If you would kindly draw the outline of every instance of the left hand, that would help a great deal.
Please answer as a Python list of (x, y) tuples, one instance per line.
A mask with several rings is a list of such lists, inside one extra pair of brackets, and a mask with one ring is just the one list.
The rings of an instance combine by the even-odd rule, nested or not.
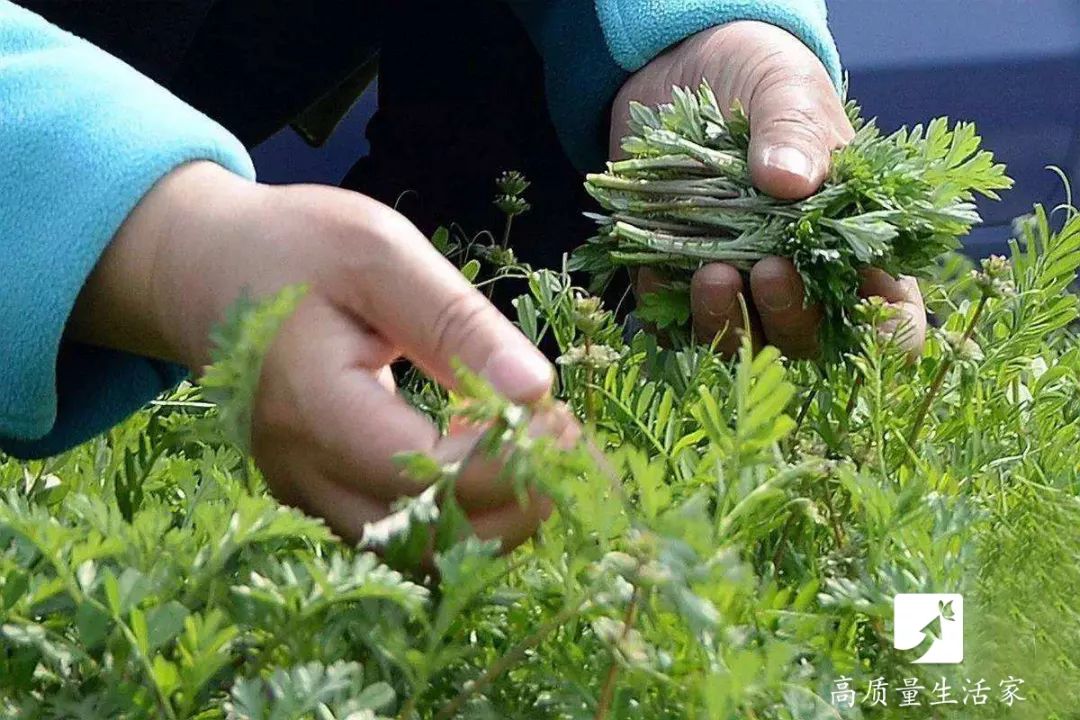
[[(815, 193), (828, 175), (832, 151), (850, 141), (854, 132), (827, 71), (815, 54), (794, 35), (767, 23), (743, 21), (712, 28), (690, 37), (644, 66), (625, 83), (614, 102), (610, 140), (611, 157), (621, 156), (620, 142), (628, 129), (628, 103), (633, 100), (648, 105), (670, 102), (672, 86), (694, 87), (707, 78), (724, 109), (740, 101), (752, 125), (749, 158), (752, 181), (757, 188), (779, 199), (798, 200)], [(818, 327), (822, 316), (820, 307), (804, 305), (804, 286), (790, 259), (771, 256), (758, 262), (749, 273), (749, 289), (735, 267), (718, 263), (703, 266), (691, 280), (691, 296), (694, 330), (699, 339), (709, 341), (728, 327), (718, 346), (723, 353), (736, 351), (744, 322), (738, 295), (746, 294), (753, 339), (774, 345), (790, 357), (813, 357), (817, 352)], [(923, 299), (913, 277), (892, 278), (880, 270), (866, 270), (861, 294), (881, 297), (897, 308), (898, 342), (912, 354), (920, 351), (925, 340), (926, 320)], [(656, 290), (665, 280), (654, 271), (642, 267), (634, 281), (637, 295)]]

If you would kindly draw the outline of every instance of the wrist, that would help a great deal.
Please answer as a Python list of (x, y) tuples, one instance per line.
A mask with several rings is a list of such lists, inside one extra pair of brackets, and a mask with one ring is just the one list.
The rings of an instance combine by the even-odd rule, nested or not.
[(229, 245), (256, 185), (211, 162), (196, 162), (181, 166), (158, 181), (127, 217), (104, 252), (78, 298), (68, 326), (68, 335), (78, 341), (182, 364), (196, 370), (204, 363), (211, 316), (215, 316), (220, 292), (215, 285), (223, 274), (215, 266), (215, 248)]

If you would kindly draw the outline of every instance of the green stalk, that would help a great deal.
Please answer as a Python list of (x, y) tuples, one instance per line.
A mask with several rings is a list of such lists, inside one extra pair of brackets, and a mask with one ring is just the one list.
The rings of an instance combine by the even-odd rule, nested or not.
[(652, 157), (634, 158), (609, 163), (609, 172), (617, 174), (677, 170), (683, 172), (692, 172), (696, 171), (705, 174), (711, 173), (711, 169), (699, 161), (681, 154), (671, 154)]
[(583, 611), (589, 602), (586, 598), (572, 605), (567, 607), (537, 628), (534, 632), (519, 642), (491, 665), (479, 678), (463, 687), (458, 694), (439, 710), (434, 716), (435, 720), (448, 720), (456, 715), (457, 713), (471, 697), (485, 689), (495, 680), (523, 659), (528, 651), (539, 644), (549, 635), (564, 625)]
[(676, 180), (652, 179), (633, 179), (600, 173), (587, 175), (586, 180), (593, 188), (603, 188), (637, 194), (646, 194), (713, 197), (720, 199), (736, 199), (742, 197), (742, 193), (729, 187), (730, 183), (724, 179), (715, 178)]
[(628, 223), (644, 229), (657, 231), (668, 232), (689, 237), (704, 236), (708, 233), (687, 223), (682, 223), (675, 221), (655, 219), (619, 213), (614, 213), (611, 217), (612, 221)]
[(502, 248), (508, 248), (510, 239), (512, 225), (514, 217), (513, 213), (507, 213), (506, 220), (502, 237), (501, 244)]
[[(613, 700), (620, 668), (619, 662), (613, 657), (610, 664), (601, 693), (596, 712), (593, 720), (606, 720)], [(640, 594), (640, 589), (635, 586), (632, 596), (623, 618), (623, 627), (617, 644), (624, 642), (636, 623)], [(618, 652), (617, 646), (614, 652)]]
[[(775, 207), (775, 201), (755, 196), (714, 197), (688, 196), (662, 200), (636, 200), (632, 198), (617, 198), (611, 204), (617, 207), (620, 203), (625, 205), (627, 209), (633, 212), (652, 213), (692, 209), (722, 210), (738, 213), (767, 213)], [(593, 191), (594, 197), (602, 193)]]
[(785, 488), (791, 483), (815, 471), (820, 471), (821, 467), (820, 463), (813, 461), (787, 468), (759, 485), (739, 501), (720, 521), (717, 528), (717, 536), (725, 539), (729, 536), (737, 521), (750, 512), (757, 505), (759, 500), (774, 490), (781, 490)]
[[(594, 392), (594, 369), (590, 363), (586, 361), (585, 370), (585, 419), (590, 424), (594, 422), (597, 416)], [(587, 359), (591, 358), (592, 341), (589, 335), (585, 335), (584, 340), (585, 355)]]
[[(950, 354), (943, 359), (933, 379), (929, 391), (917, 411), (915, 420), (907, 437), (907, 444), (913, 448), (934, 400), (940, 391), (946, 376), (954, 363), (955, 354)], [(983, 294), (958, 344), (962, 348), (971, 337), (990, 296)]]
[(798, 446), (798, 435), (817, 395), (818, 389), (819, 388), (815, 387), (811, 389), (801, 407), (796, 419), (796, 424), (790, 435), (791, 439), (791, 444), (788, 457), (789, 462), (794, 460), (796, 450)]
[(683, 153), (722, 174), (734, 177), (745, 177), (747, 173), (747, 164), (745, 160), (735, 155), (703, 146), (685, 137), (668, 130), (653, 128), (644, 128), (642, 141), (663, 152), (678, 153)]
[(748, 242), (749, 238), (745, 237), (724, 238), (719, 236), (707, 237), (684, 237), (660, 232), (645, 230), (625, 222), (617, 222), (611, 232), (615, 236), (639, 244), (652, 250), (710, 261), (756, 261), (766, 256), (767, 252), (756, 242)]

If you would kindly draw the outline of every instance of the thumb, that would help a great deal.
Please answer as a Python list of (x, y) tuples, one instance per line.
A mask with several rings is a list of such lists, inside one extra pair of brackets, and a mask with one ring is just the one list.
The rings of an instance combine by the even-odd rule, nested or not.
[(809, 196), (821, 186), (829, 170), (832, 151), (850, 141), (854, 134), (839, 97), (825, 68), (813, 53), (797, 38), (779, 29), (770, 35), (764, 61), (752, 65), (747, 84), (751, 91), (747, 110), (750, 122), (751, 138), (749, 152), (751, 179), (760, 190), (779, 199), (796, 200)]

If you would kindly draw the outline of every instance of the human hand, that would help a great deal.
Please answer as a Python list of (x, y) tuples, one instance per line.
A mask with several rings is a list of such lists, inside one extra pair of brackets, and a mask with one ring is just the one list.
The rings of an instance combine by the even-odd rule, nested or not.
[[(444, 462), (469, 459), (457, 486), (458, 499), (480, 537), (500, 537), (507, 549), (529, 538), (549, 508), (541, 497), (521, 507), (509, 482), (499, 480), (496, 460), (470, 454), (479, 433), (466, 431), (442, 438), (433, 424), (396, 394), (390, 363), (403, 354), (444, 386), (454, 386), (452, 359), (459, 359), (516, 402), (537, 403), (548, 396), (553, 375), (549, 362), (396, 211), (355, 193), (323, 186), (261, 186), (241, 180), (213, 164), (197, 163), (174, 171), (143, 199), (107, 250), (84, 291), (72, 319), (72, 332), (81, 340), (203, 367), (207, 359), (209, 330), (242, 291), (263, 297), (293, 283), (307, 283), (309, 291), (293, 316), (286, 321), (266, 357), (253, 414), (252, 452), (278, 498), (321, 516), (345, 538), (358, 539), (365, 523), (385, 517), (393, 500), (422, 491), (420, 484), (401, 476), (393, 458), (400, 452), (422, 451)], [(568, 411), (554, 404), (540, 403), (532, 428), (567, 446), (577, 441), (579, 428)]]
[[(827, 177), (832, 151), (849, 141), (854, 133), (826, 69), (814, 53), (796, 37), (770, 24), (746, 21), (728, 24), (697, 33), (649, 63), (629, 79), (615, 99), (610, 137), (612, 158), (621, 156), (620, 143), (628, 128), (628, 105), (631, 100), (648, 105), (670, 102), (672, 86), (693, 87), (708, 79), (723, 109), (732, 107), (737, 100), (746, 111), (751, 124), (749, 155), (751, 178), (757, 188), (779, 199), (798, 200), (813, 194)], [(791, 260), (773, 256), (757, 262), (746, 281), (734, 267), (716, 262), (702, 267), (691, 279), (691, 302), (695, 335), (708, 343), (721, 333), (717, 349), (728, 354), (737, 349), (745, 322), (739, 296), (746, 297), (751, 332), (756, 342), (767, 341), (792, 357), (811, 357), (817, 353), (818, 328), (822, 317), (821, 307), (804, 304), (804, 286)], [(861, 294), (879, 296), (898, 309), (896, 342), (913, 354), (920, 351), (925, 338), (926, 322), (923, 300), (913, 277), (893, 278), (878, 270), (865, 271)], [(651, 269), (642, 268), (634, 280), (636, 295), (660, 290), (666, 280)]]

